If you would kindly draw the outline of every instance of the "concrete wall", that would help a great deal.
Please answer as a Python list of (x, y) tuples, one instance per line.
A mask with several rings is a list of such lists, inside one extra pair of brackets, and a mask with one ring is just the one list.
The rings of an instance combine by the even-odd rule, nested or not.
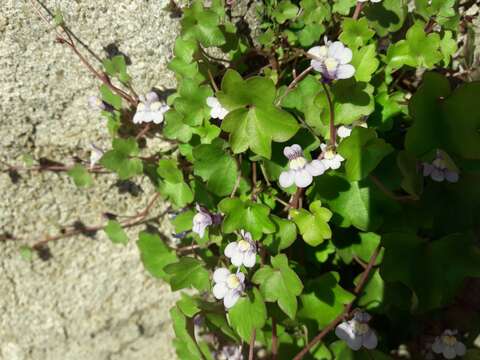
[[(114, 176), (97, 176), (95, 187), (79, 191), (65, 174), (46, 173), (34, 176), (25, 173), (16, 185), (3, 172), (0, 176), (0, 234), (8, 232), (19, 240), (0, 240), (0, 359), (9, 360), (31, 359), (35, 360), (172, 359), (175, 355), (170, 343), (173, 336), (167, 313), (176, 298), (167, 286), (149, 277), (141, 265), (135, 242), (138, 229), (129, 232), (131, 240), (128, 246), (114, 246), (100, 232), (95, 239), (76, 237), (52, 243), (50, 247), (53, 257), (45, 262), (36, 257), (30, 263), (19, 256), (18, 249), (21, 244), (32, 244), (46, 236), (58, 234), (61, 228), (79, 219), (89, 226), (102, 223), (101, 214), (106, 211), (121, 214), (134, 214), (145, 206), (153, 191), (148, 182), (134, 179), (143, 191), (137, 196), (119, 193)], [(0, 159), (19, 166), (24, 153), (69, 163), (73, 155), (88, 159), (88, 145), (92, 142), (107, 148), (108, 140), (105, 125), (99, 114), (88, 108), (86, 98), (95, 93), (98, 82), (89, 75), (69, 49), (53, 43), (54, 35), (32, 9), (30, 0), (0, 0)], [(129, 68), (138, 92), (144, 92), (153, 87), (175, 87), (174, 79), (166, 67), (178, 28), (178, 21), (170, 18), (164, 9), (168, 0), (50, 0), (44, 2), (50, 9), (61, 8), (72, 31), (95, 52), (103, 56), (103, 47), (113, 44), (130, 57), (132, 64)], [(160, 203), (153, 212), (159, 212), (166, 206)], [(170, 232), (164, 226), (160, 226), (164, 233)]]

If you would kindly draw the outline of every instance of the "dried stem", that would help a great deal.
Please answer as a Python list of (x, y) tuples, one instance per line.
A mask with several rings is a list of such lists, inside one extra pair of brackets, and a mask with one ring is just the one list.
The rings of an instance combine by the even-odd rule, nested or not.
[(361, 276), (360, 280), (354, 291), (355, 297), (345, 308), (343, 312), (338, 316), (328, 325), (299, 352), (292, 360), (300, 360), (318, 343), (332, 330), (346, 317), (350, 314), (351, 309), (358, 296), (361, 292), (364, 287), (371, 272), (375, 264), (377, 258), (381, 249), (381, 244), (375, 250), (371, 257), (367, 266), (363, 272)]
[[(0, 160), (0, 163), (7, 167), (7, 169), (0, 169), (0, 172), (16, 171), (18, 172), (22, 171), (29, 172), (42, 172), (46, 171), (57, 172), (66, 172), (72, 169), (76, 165), (42, 165), (30, 167), (15, 166), (11, 165), (4, 161)], [(102, 174), (111, 174), (112, 172), (106, 170), (102, 167), (97, 165), (92, 168), (86, 166), (86, 170), (91, 173)]]
[(254, 358), (254, 347), (256, 335), (256, 331), (255, 327), (252, 331), (249, 347), (249, 355), (248, 360), (253, 360)]

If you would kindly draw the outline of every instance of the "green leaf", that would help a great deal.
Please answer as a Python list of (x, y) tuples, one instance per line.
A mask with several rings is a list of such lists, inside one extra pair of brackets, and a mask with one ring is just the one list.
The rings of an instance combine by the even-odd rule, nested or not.
[(393, 151), (393, 147), (382, 139), (378, 139), (375, 130), (371, 129), (366, 129), (362, 127), (355, 127), (349, 137), (343, 140), (338, 148), (338, 152), (346, 159), (346, 171), (347, 179), (351, 181), (357, 181), (362, 179), (369, 175), (385, 157)]
[(344, 311), (344, 306), (351, 302), (355, 298), (352, 294), (343, 289), (338, 283), (340, 278), (337, 272), (328, 272), (313, 280), (310, 280), (306, 285), (305, 292), (300, 296), (301, 306), (298, 313), (298, 317), (302, 319), (315, 320), (318, 324), (319, 328), (324, 328), (340, 314)]
[(274, 83), (270, 79), (259, 77), (253, 77), (244, 81), (238, 73), (228, 69), (222, 81), (222, 91), (216, 94), (220, 100), (230, 111), (222, 123), (222, 129), (230, 134), (230, 142), (234, 153), (240, 153), (250, 148), (253, 152), (267, 158), (271, 157), (271, 141), (284, 142), (290, 139), (300, 127), (293, 116), (273, 105), (276, 92)]
[(177, 261), (177, 257), (174, 251), (170, 250), (168, 246), (163, 242), (159, 235), (143, 231), (139, 235), (139, 239), (137, 243), (140, 253), (142, 261), (147, 271), (153, 276), (167, 281), (171, 276), (164, 272), (164, 267), (167, 265)]
[(412, 154), (407, 151), (400, 151), (397, 156), (397, 163), (400, 170), (403, 176), (401, 183), (402, 188), (408, 193), (412, 195), (418, 196), (422, 193), (424, 180), (423, 175), (420, 171), (416, 157)]
[(123, 83), (129, 83), (131, 80), (130, 76), (128, 75), (126, 62), (124, 55), (117, 55), (113, 57), (103, 60), (103, 65), (107, 74), (112, 77), (117, 77)]
[(445, 33), (440, 43), (440, 49), (443, 55), (444, 59), (443, 59), (445, 67), (446, 66), (450, 65), (450, 61), (458, 49), (456, 40), (454, 39), (451, 31), (445, 31)]
[(439, 148), (450, 154), (456, 154), (468, 159), (480, 159), (480, 117), (472, 115), (477, 112), (480, 93), (480, 82), (467, 83), (460, 86), (452, 93), (447, 79), (442, 75), (434, 73), (426, 73), (422, 85), (410, 101), (409, 110), (411, 116), (414, 120), (413, 124), (408, 130), (405, 141), (405, 149), (420, 157)]
[(177, 301), (176, 305), (181, 311), (184, 315), (190, 318), (191, 318), (195, 315), (201, 311), (201, 310), (197, 303), (196, 299), (190, 296), (185, 293), (181, 293), (181, 299)]
[(253, 288), (246, 296), (241, 297), (233, 307), (229, 310), (228, 315), (229, 323), (245, 342), (249, 343), (251, 338), (252, 332), (254, 329), (258, 331), (264, 327), (267, 317), (267, 311), (263, 297), (257, 288)]
[(358, 81), (369, 82), (377, 69), (380, 63), (376, 56), (377, 52), (375, 44), (372, 44), (353, 51), (353, 57), (351, 63), (355, 68), (355, 79)]
[(191, 230), (193, 225), (193, 218), (195, 214), (196, 213), (192, 210), (188, 210), (180, 213), (171, 221), (173, 226), (175, 227), (175, 231), (177, 234), (186, 231)]
[(114, 220), (109, 220), (104, 230), (107, 235), (112, 242), (112, 243), (117, 244), (122, 244), (124, 245), (128, 243), (128, 237), (124, 230), (118, 221)]
[(355, 5), (357, 1), (355, 0), (336, 0), (333, 4), (333, 6), (332, 11), (338, 13), (342, 15), (349, 15), (350, 11)]
[(348, 18), (344, 18), (342, 25), (342, 32), (339, 38), (344, 44), (353, 50), (355, 50), (363, 46), (365, 46), (375, 33), (375, 31), (371, 30), (369, 26), (368, 22), (366, 18), (354, 19)]
[(174, 55), (181, 60), (187, 63), (191, 63), (193, 59), (194, 55), (198, 49), (198, 45), (196, 41), (191, 39), (184, 39), (180, 37), (176, 39), (174, 49)]
[(159, 183), (158, 190), (161, 194), (165, 196), (175, 205), (179, 208), (181, 208), (193, 202), (194, 198), (194, 194), (188, 184), (182, 181), (178, 183), (172, 183), (168, 181), (164, 181)]
[(311, 203), (309, 207), (310, 212), (303, 209), (291, 209), (290, 214), (296, 224), (305, 242), (311, 246), (316, 246), (322, 243), (326, 239), (331, 238), (332, 234), (328, 222), (332, 218), (332, 213), (328, 209), (321, 207), (321, 201), (318, 200)]
[(297, 311), (297, 301), (296, 297), (302, 293), (303, 287), (302, 283), (298, 276), (289, 266), (287, 257), (283, 253), (271, 258), (272, 267), (268, 266), (264, 266), (255, 273), (252, 279), (252, 281), (260, 286), (260, 290), (266, 301), (271, 302), (278, 302), (279, 307), (292, 319), (294, 319)]
[(205, 47), (218, 46), (223, 45), (226, 41), (224, 34), (219, 27), (220, 21), (218, 14), (211, 10), (204, 8), (201, 1), (195, 1), (191, 7), (187, 8), (183, 11), (183, 17), (181, 22), (182, 28), (182, 35), (185, 40), (191, 40), (196, 39)]
[(208, 190), (219, 196), (225, 196), (231, 193), (237, 180), (238, 175), (237, 164), (234, 158), (225, 151), (227, 144), (223, 139), (215, 139), (212, 144), (205, 144), (195, 147), (193, 151), (194, 159), (194, 174), (201, 177), (205, 181)]
[(32, 260), (33, 256), (33, 250), (31, 247), (24, 245), (22, 246), (20, 246), (19, 251), (20, 255), (23, 260), (28, 261)]
[(165, 115), (165, 124), (163, 129), (163, 133), (167, 139), (176, 139), (184, 143), (190, 141), (193, 132), (191, 127), (183, 123), (183, 116), (179, 112), (170, 110)]
[[(385, 285), (383, 280), (380, 274), (378, 269), (375, 269), (369, 276), (361, 294), (360, 295), (357, 301), (358, 306), (363, 308), (367, 310), (373, 309), (377, 309), (383, 305), (384, 296), (385, 290)], [(362, 277), (361, 273), (355, 280), (355, 285), (358, 285)]]
[(297, 15), (298, 11), (299, 10), (297, 6), (293, 4), (290, 0), (283, 0), (278, 3), (278, 4), (274, 9), (273, 13), (272, 14), (273, 18), (275, 18), (279, 24), (283, 24), (286, 20), (292, 19)]
[(262, 204), (258, 204), (251, 201), (244, 202), (236, 198), (226, 198), (221, 201), (218, 206), (220, 211), (226, 215), (223, 222), (223, 231), (226, 233), (231, 233), (237, 230), (243, 229), (251, 233), (254, 239), (259, 239), (262, 234), (274, 233), (276, 229), (275, 224), (269, 219), (270, 208)]
[(208, 120), (210, 117), (210, 108), (206, 105), (206, 98), (212, 95), (212, 91), (209, 86), (204, 85), (200, 86), (194, 79), (184, 79), (180, 84), (178, 90), (179, 96), (174, 100), (173, 105), (175, 109), (183, 116), (182, 121), (184, 124), (192, 126), (200, 126), (204, 120)]
[(80, 164), (75, 164), (74, 167), (69, 170), (68, 170), (67, 174), (73, 179), (76, 186), (80, 188), (83, 187), (89, 187), (93, 184), (93, 180), (91, 176), (86, 168)]
[(418, 302), (418, 311), (422, 312), (441, 307), (452, 301), (458, 290), (462, 287), (464, 278), (471, 276), (480, 277), (480, 250), (474, 246), (471, 236), (464, 234), (452, 234), (437, 240), (429, 241), (420, 238), (412, 233), (395, 233), (384, 235), (382, 242), (385, 248), (385, 253), (381, 271), (382, 278), (390, 282), (398, 281), (406, 285), (415, 292)]
[(272, 234), (267, 235), (262, 242), (268, 249), (270, 253), (274, 253), (275, 254), (291, 246), (296, 239), (297, 235), (297, 229), (294, 223), (291, 221), (283, 219), (272, 214), (271, 218), (272, 222), (276, 225), (276, 231)]
[(175, 184), (183, 182), (183, 176), (182, 171), (178, 169), (178, 165), (176, 161), (172, 159), (160, 159), (158, 165), (157, 172), (161, 177), (167, 181)]
[(124, 180), (143, 173), (143, 164), (141, 160), (137, 158), (131, 158), (132, 156), (136, 156), (139, 152), (138, 145), (135, 139), (131, 138), (126, 139), (116, 138), (112, 142), (113, 149), (104, 154), (100, 161), (101, 165), (108, 169), (116, 172), (121, 180)]
[(100, 87), (100, 91), (102, 99), (104, 102), (110, 105), (115, 109), (117, 110), (121, 110), (122, 106), (122, 98), (118, 95), (113, 93), (107, 85), (103, 84)]
[(188, 320), (176, 306), (170, 310), (170, 316), (176, 337), (173, 341), (173, 344), (176, 349), (177, 354), (180, 359), (185, 360), (195, 360), (204, 359), (204, 358), (195, 340), (195, 336), (193, 330), (193, 320)]
[(389, 34), (398, 31), (402, 26), (408, 13), (406, 2), (398, 0), (384, 0), (379, 3), (369, 3), (367, 7), (365, 7), (364, 12), (366, 17), (379, 36), (385, 36)]
[(210, 288), (209, 272), (205, 268), (203, 262), (191, 257), (182, 257), (178, 262), (167, 265), (164, 269), (166, 273), (171, 275), (169, 282), (173, 292), (174, 291), (185, 288), (194, 287), (198, 290), (203, 291), (209, 290)]

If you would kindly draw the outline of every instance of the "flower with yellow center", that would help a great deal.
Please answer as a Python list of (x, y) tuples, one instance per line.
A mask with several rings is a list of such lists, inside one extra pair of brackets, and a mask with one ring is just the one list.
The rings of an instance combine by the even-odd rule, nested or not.
[(224, 251), (225, 256), (231, 259), (232, 264), (238, 267), (243, 266), (250, 268), (254, 266), (256, 262), (256, 253), (257, 255), (256, 245), (252, 238), (251, 234), (243, 230), (240, 231), (241, 239), (238, 241), (232, 242), (228, 244)]
[(352, 51), (348, 48), (338, 41), (332, 43), (325, 39), (325, 46), (316, 46), (312, 48), (307, 52), (311, 59), (311, 65), (313, 69), (321, 73), (325, 81), (332, 81), (338, 79), (346, 79), (352, 77), (355, 72), (355, 68), (349, 63), (352, 59)]
[(454, 183), (459, 180), (459, 174), (457, 169), (455, 165), (448, 155), (443, 150), (437, 150), (436, 156), (431, 164), (427, 163), (423, 163), (423, 175), (426, 177), (431, 177), (431, 179), (437, 182), (442, 182), (445, 180), (449, 182)]
[(438, 354), (442, 354), (444, 358), (449, 359), (453, 359), (458, 356), (462, 356), (466, 354), (466, 349), (465, 345), (456, 339), (457, 331), (446, 329), (441, 336), (436, 337), (432, 347), (433, 352)]
[(226, 268), (219, 268), (215, 270), (213, 276), (214, 286), (212, 290), (213, 294), (216, 299), (223, 299), (224, 306), (228, 309), (234, 306), (235, 304), (241, 296), (244, 290), (245, 275), (242, 272), (232, 273)]
[(169, 110), (169, 106), (162, 103), (159, 99), (158, 95), (154, 92), (149, 92), (145, 97), (143, 96), (140, 97), (140, 102), (137, 106), (136, 112), (133, 118), (133, 123), (137, 124), (144, 123), (148, 123), (152, 122), (156, 124), (161, 124), (164, 120), (164, 114)]
[(344, 160), (342, 156), (338, 154), (332, 146), (328, 146), (325, 144), (321, 144), (320, 146), (323, 153), (323, 158), (321, 161), (326, 169), (335, 169), (333, 170), (340, 168), (341, 164)]
[(303, 155), (303, 149), (297, 144), (293, 144), (295, 145), (284, 147), (284, 155), (289, 159), (288, 166), (289, 170), (284, 171), (280, 174), (279, 181), (280, 185), (284, 188), (290, 187), (294, 184), (300, 188), (305, 188), (311, 184), (314, 176), (318, 176), (324, 173), (325, 168), (321, 161), (317, 160), (313, 160), (312, 162), (308, 162)]
[(211, 108), (210, 115), (212, 118), (217, 119), (223, 120), (229, 112), (226, 108), (225, 109), (216, 97), (207, 97), (206, 101), (207, 105)]
[(372, 349), (376, 348), (378, 341), (377, 337), (374, 331), (369, 327), (368, 322), (372, 318), (369, 314), (361, 311), (357, 311), (352, 320), (343, 322), (338, 325), (335, 330), (335, 333), (340, 339), (345, 341), (352, 350), (359, 350), (362, 346), (368, 349)]

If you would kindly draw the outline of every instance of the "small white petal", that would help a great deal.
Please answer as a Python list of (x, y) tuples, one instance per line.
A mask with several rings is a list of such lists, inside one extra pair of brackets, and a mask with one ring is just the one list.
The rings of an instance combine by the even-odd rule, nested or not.
[(328, 145), (323, 143), (319, 145), (321, 146), (320, 147), (323, 153), (326, 149), (328, 147), (326, 146)]
[(318, 72), (322, 72), (323, 70), (323, 61), (315, 60), (311, 60), (310, 64), (314, 70)]
[(225, 283), (223, 282), (222, 282), (215, 285), (212, 290), (213, 294), (216, 299), (220, 299), (224, 298), (228, 291), (228, 289)]
[(346, 138), (350, 136), (353, 128), (342, 125), (337, 130), (337, 134), (341, 139)]
[(370, 321), (371, 319), (371, 315), (366, 312), (362, 311), (357, 311), (354, 315), (354, 319), (358, 321), (359, 322), (365, 323)]
[(454, 183), (458, 182), (459, 178), (459, 177), (458, 173), (453, 171), (447, 170), (445, 172), (445, 176), (446, 180), (452, 183)]
[(242, 265), (244, 257), (244, 255), (242, 252), (238, 251), (236, 252), (235, 252), (231, 258), (231, 261), (234, 266), (239, 267)]
[(441, 341), (439, 337), (436, 337), (434, 343), (433, 342), (432, 348), (433, 352), (437, 353), (438, 354), (443, 352), (444, 345)]
[(350, 62), (352, 59), (353, 55), (352, 50), (347, 47), (343, 47), (343, 49), (336, 53), (335, 56), (336, 60), (342, 65), (350, 63)]
[(215, 283), (220, 283), (225, 282), (230, 274), (231, 274), (229, 270), (225, 268), (219, 268), (215, 270), (213, 275), (213, 279)]
[(348, 323), (350, 322), (343, 322), (336, 326), (335, 332), (336, 336), (342, 340), (346, 341), (351, 339), (355, 337), (355, 335), (353, 332), (353, 327)]
[(295, 182), (296, 186), (300, 188), (304, 188), (307, 187), (312, 183), (313, 179), (312, 175), (305, 169), (304, 169), (299, 170), (294, 172)]
[(434, 168), (431, 174), (431, 179), (437, 182), (443, 182), (445, 178), (445, 174), (443, 170), (440, 170), (436, 168)]
[(310, 55), (319, 59), (323, 59), (328, 53), (328, 48), (325, 46), (316, 46), (310, 49), (309, 49), (307, 53)]
[(347, 345), (353, 350), (356, 351), (360, 349), (362, 345), (362, 337), (360, 336), (356, 336), (356, 337), (349, 339), (346, 340)]
[(328, 56), (337, 59), (338, 54), (339, 55), (342, 54), (345, 47), (340, 41), (334, 41), (328, 48)]
[(164, 119), (163, 113), (159, 111), (155, 112), (152, 112), (151, 114), (151, 118), (153, 122), (153, 123), (158, 124), (162, 123)]
[(240, 297), (240, 293), (237, 291), (228, 291), (224, 298), (224, 307), (228, 309), (234, 306), (237, 301)]
[(285, 171), (280, 174), (279, 181), (281, 187), (286, 188), (287, 188), (293, 185), (294, 183), (295, 176), (294, 175), (294, 171), (292, 170), (288, 170), (290, 171)]
[(343, 158), (339, 157), (339, 155), (335, 155), (335, 156), (330, 162), (330, 168), (334, 170), (339, 169), (341, 166), (341, 161), (342, 163)]
[(145, 97), (146, 102), (151, 103), (153, 103), (159, 101), (159, 99), (158, 95), (154, 92), (153, 91), (148, 93), (147, 93)]
[(455, 350), (457, 355), (460, 356), (464, 356), (466, 353), (466, 349), (465, 345), (462, 342), (458, 341), (457, 342), (455, 345)]
[(445, 346), (443, 350), (443, 356), (447, 359), (454, 359), (456, 356), (457, 355), (454, 347), (450, 346)]
[(319, 176), (323, 174), (326, 170), (326, 168), (324, 164), (319, 160), (313, 160), (313, 161), (306, 165), (306, 168), (312, 176)]
[(241, 287), (243, 287), (243, 284), (245, 280), (245, 274), (241, 272), (237, 272), (237, 274), (236, 275), (239, 280), (241, 284)]
[(224, 251), (225, 256), (229, 258), (231, 258), (235, 255), (234, 254), (238, 252), (238, 247), (237, 242), (230, 242), (226, 247)]
[(370, 330), (369, 332), (364, 335), (363, 334), (362, 340), (363, 346), (369, 350), (374, 349), (376, 348), (378, 344), (378, 340), (376, 335), (374, 331)]
[(139, 124), (145, 122), (145, 117), (146, 113), (142, 111), (137, 111), (134, 116), (133, 119), (133, 123), (135, 124)]
[(352, 77), (355, 73), (355, 69), (352, 65), (348, 64), (342, 64), (337, 67), (336, 76), (337, 79), (347, 79)]
[(254, 266), (255, 266), (256, 260), (256, 253), (254, 252), (247, 252), (249, 253), (245, 254), (243, 261), (243, 265), (246, 267), (250, 268)]

